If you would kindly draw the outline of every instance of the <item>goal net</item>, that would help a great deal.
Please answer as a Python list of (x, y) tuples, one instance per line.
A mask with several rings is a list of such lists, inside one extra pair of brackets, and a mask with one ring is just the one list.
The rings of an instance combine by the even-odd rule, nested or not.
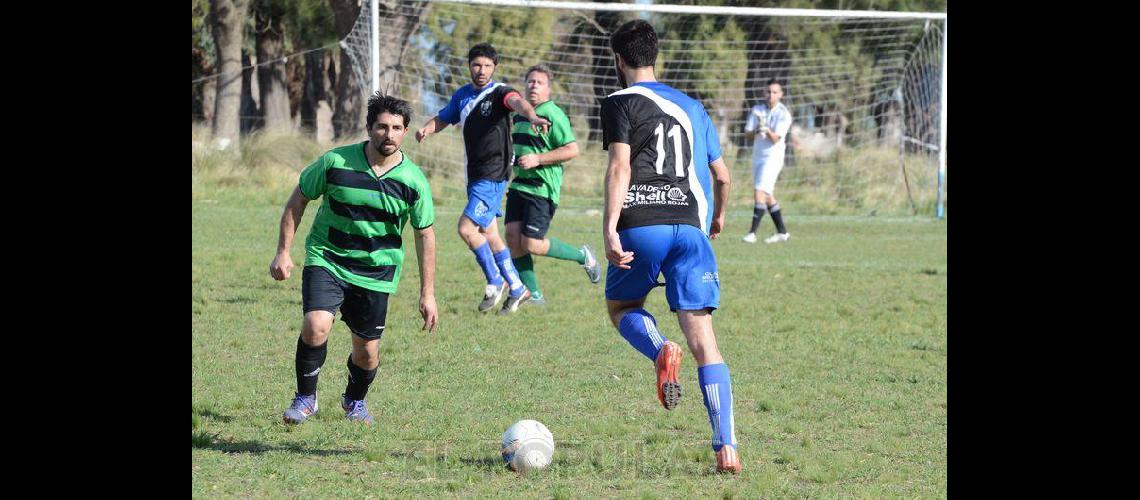
[[(372, 32), (372, 7), (364, 0), (356, 28), (341, 44), (352, 58), (361, 93), (377, 88), (411, 101), (417, 110), (411, 127), (414, 131), (444, 106), (453, 92), (470, 81), (465, 53), (479, 42), (492, 42), (501, 57), (494, 79), (522, 90), (525, 69), (540, 62), (554, 71), (552, 98), (569, 116), (583, 154), (565, 166), (562, 208), (601, 209), (607, 153), (601, 149), (600, 103), (607, 95), (620, 89), (608, 43), (610, 33), (627, 20), (641, 18), (653, 24), (659, 35), (660, 49), (656, 69), (657, 79), (701, 101), (717, 128), (733, 184), (729, 212), (752, 211), (752, 146), (743, 133), (751, 106), (763, 102), (768, 80), (775, 78), (785, 88), (783, 102), (793, 115), (786, 162), (774, 192), (788, 213), (871, 215), (942, 215), (940, 204), (945, 202), (943, 117), (945, 14), (823, 11), (513, 0), (378, 1), (376, 37)], [(465, 202), (462, 136), (454, 127), (418, 144), (410, 135), (403, 148), (430, 176), (438, 206), (461, 206)], [(379, 39), (377, 53), (371, 52), (373, 38)]]

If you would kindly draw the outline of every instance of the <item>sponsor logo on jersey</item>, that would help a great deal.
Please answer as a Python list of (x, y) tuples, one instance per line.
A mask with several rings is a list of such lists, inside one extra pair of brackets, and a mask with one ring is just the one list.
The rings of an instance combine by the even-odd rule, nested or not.
[(631, 184), (628, 190), (623, 205), (623, 209), (635, 206), (648, 205), (660, 205), (689, 206), (688, 196), (678, 187), (674, 186), (658, 186), (643, 184)]
[(480, 104), (480, 114), (485, 117), (490, 116), (491, 112), (492, 103), (490, 100), (486, 100)]
[(702, 282), (705, 283), (719, 282), (719, 272), (705, 272), (702, 277)]

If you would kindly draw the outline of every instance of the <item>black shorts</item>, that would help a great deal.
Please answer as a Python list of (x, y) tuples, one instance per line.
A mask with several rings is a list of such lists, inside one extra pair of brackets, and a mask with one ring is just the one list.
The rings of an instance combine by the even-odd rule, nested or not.
[(340, 309), (342, 319), (354, 334), (366, 340), (375, 340), (381, 337), (385, 328), (389, 294), (363, 288), (346, 282), (334, 276), (325, 268), (318, 266), (305, 266), (302, 275), (302, 297), (304, 313), (319, 310), (327, 311), (335, 315)]
[(522, 234), (527, 237), (535, 239), (543, 239), (548, 230), (555, 211), (557, 207), (551, 200), (511, 189), (507, 194), (505, 222), (509, 223), (518, 221), (523, 223)]

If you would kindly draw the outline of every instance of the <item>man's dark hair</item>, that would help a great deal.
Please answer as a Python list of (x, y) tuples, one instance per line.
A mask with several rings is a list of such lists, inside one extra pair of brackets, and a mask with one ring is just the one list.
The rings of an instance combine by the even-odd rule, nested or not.
[(404, 127), (407, 128), (412, 117), (412, 108), (408, 102), (391, 95), (386, 95), (379, 91), (377, 91), (369, 98), (367, 108), (367, 126), (370, 131), (380, 113), (387, 112), (394, 115), (399, 115), (403, 117)]
[(553, 78), (552, 71), (546, 66), (542, 64), (538, 64), (529, 68), (524, 75), (524, 80), (529, 79), (529, 75), (533, 72), (537, 71), (545, 74), (548, 79), (548, 83), (553, 83)]
[(611, 35), (611, 49), (618, 55), (632, 68), (651, 66), (655, 64), (658, 52), (658, 41), (656, 33), (651, 24), (646, 21), (638, 19), (625, 23)]
[(468, 63), (470, 64), (476, 57), (486, 57), (492, 60), (495, 65), (498, 65), (499, 59), (496, 49), (489, 43), (481, 43), (474, 46), (469, 50), (468, 57)]
[(766, 86), (769, 85), (775, 84), (780, 85), (782, 90), (783, 85), (775, 78), (772, 78), (767, 81)]

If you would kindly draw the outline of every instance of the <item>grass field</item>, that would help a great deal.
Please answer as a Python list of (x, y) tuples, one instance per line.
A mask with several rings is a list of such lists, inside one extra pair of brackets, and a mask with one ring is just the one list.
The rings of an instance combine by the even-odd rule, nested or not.
[[(550, 306), (526, 308), (506, 319), (476, 312), (482, 273), (453, 230), (459, 207), (443, 205), (437, 213), (438, 260), (436, 289), (442, 324), (434, 336), (419, 331), (418, 278), (410, 229), (404, 233), (408, 257), (399, 293), (392, 297), (378, 375), (367, 399), (377, 425), (370, 428), (345, 422), (339, 405), (351, 335), (340, 320), (335, 324), (320, 382), (320, 413), (301, 427), (286, 428), (279, 417), (294, 392), (293, 355), (301, 320), (300, 275), (304, 239), (318, 203), (311, 203), (292, 253), (297, 267), (291, 280), (276, 283), (266, 273), (276, 245), (276, 229), (286, 188), (195, 188), (192, 204), (192, 490), (194, 496), (310, 496), (391, 497), (408, 495), (546, 497), (944, 497), (946, 493), (947, 240), (945, 223), (926, 218), (797, 216), (794, 204), (784, 203), (792, 241), (777, 246), (739, 242), (751, 214), (739, 209), (729, 214), (727, 236), (714, 242), (722, 285), (722, 303), (713, 320), (720, 347), (732, 371), (737, 435), (745, 471), (735, 478), (712, 474), (713, 456), (693, 358), (687, 352), (681, 368), (685, 396), (677, 410), (668, 413), (656, 402), (652, 365), (625, 342), (604, 317), (603, 285), (590, 285), (581, 269), (567, 262), (536, 258), (540, 282)], [(555, 460), (548, 470), (522, 477), (506, 469), (498, 455), (500, 433), (520, 418), (535, 418), (550, 427), (556, 439)], [(601, 249), (600, 218), (569, 210), (557, 214), (550, 235)], [(647, 303), (666, 337), (685, 345), (660, 289)], [(773, 224), (766, 218), (761, 237), (770, 233)]]

